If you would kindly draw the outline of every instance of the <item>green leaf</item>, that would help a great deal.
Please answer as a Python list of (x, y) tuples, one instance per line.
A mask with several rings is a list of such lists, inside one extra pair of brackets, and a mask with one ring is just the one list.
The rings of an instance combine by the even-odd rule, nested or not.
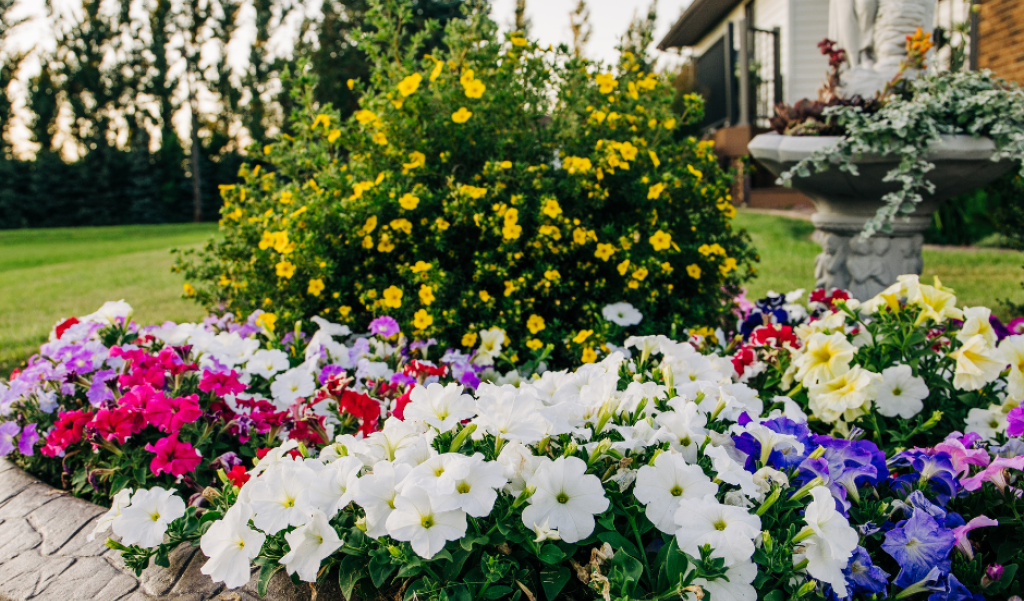
[[(614, 555), (609, 564), (613, 567), (610, 579), (613, 585), (613, 590), (616, 584), (620, 592), (628, 597), (632, 595), (643, 574), (643, 567), (642, 562), (621, 550)], [(622, 573), (621, 580), (615, 583), (617, 573)]]
[[(469, 535), (459, 540), (461, 547), (467, 551), (471, 551), (474, 545), (484, 545), (491, 541), (491, 537), (483, 534), (478, 535)], [(496, 537), (497, 542), (491, 542), (491, 544), (499, 544), (505, 540), (505, 537), (501, 536)]]
[(460, 549), (455, 552), (451, 560), (444, 566), (443, 575), (446, 580), (452, 581), (457, 579), (465, 564), (472, 554), (470, 550)]
[(640, 557), (640, 551), (635, 544), (617, 532), (603, 532), (598, 534), (598, 540), (609, 543), (615, 550), (624, 549), (631, 555), (635, 557)]
[(555, 601), (562, 590), (568, 582), (571, 576), (570, 570), (564, 566), (557, 566), (559, 567), (545, 568), (540, 571), (540, 580), (546, 598), (550, 601)]
[(680, 582), (684, 577), (689, 565), (689, 560), (678, 548), (674, 536), (669, 544), (665, 564), (665, 575), (670, 587), (674, 586)]
[(513, 589), (510, 587), (502, 585), (490, 586), (485, 593), (483, 598), (490, 599), (499, 599), (512, 593)]
[(339, 587), (346, 601), (350, 600), (356, 585), (365, 575), (366, 571), (365, 560), (358, 556), (348, 555), (342, 561), (339, 567)]
[(449, 594), (449, 601), (473, 601), (473, 596), (465, 585), (457, 585)]
[(542, 547), (541, 552), (538, 557), (541, 561), (549, 565), (557, 565), (564, 561), (566, 554), (561, 551), (558, 547), (552, 544), (547, 544)]
[(772, 591), (765, 596), (763, 601), (786, 601), (786, 595), (784, 591), (777, 589)]
[(390, 575), (396, 570), (396, 566), (392, 565), (389, 559), (378, 555), (373, 558), (369, 565), (369, 571), (371, 579), (375, 587), (380, 588), (387, 580)]
[(257, 584), (257, 594), (261, 597), (266, 597), (268, 590), (270, 581), (274, 574), (283, 568), (283, 566), (275, 561), (271, 560), (264, 563), (263, 564), (260, 569)]

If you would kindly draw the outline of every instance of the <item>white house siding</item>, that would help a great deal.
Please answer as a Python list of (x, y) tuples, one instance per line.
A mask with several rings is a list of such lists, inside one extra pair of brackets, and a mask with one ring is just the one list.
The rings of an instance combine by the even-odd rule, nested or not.
[(741, 3), (709, 33), (696, 45), (692, 47), (692, 52), (693, 56), (702, 56), (724, 33), (728, 24), (733, 23), (737, 25), (745, 16), (745, 12), (744, 5)]
[(817, 44), (828, 35), (829, 25), (829, 2), (825, 0), (790, 0), (789, 27), (783, 27), (784, 42), (783, 47), (784, 58), (782, 63), (788, 67), (784, 72), (784, 100), (789, 104), (804, 98), (816, 98), (818, 89), (825, 79), (828, 66), (827, 60), (817, 48)]

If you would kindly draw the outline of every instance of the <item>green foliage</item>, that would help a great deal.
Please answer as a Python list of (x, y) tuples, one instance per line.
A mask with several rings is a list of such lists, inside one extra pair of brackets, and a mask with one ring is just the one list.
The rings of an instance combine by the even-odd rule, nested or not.
[(225, 190), (221, 242), (212, 243), (196, 262), (184, 256), (181, 266), (205, 303), (225, 302), (238, 315), (262, 308), (287, 323), (317, 315), (363, 327), (375, 316), (389, 314), (417, 336), (434, 337), (445, 346), (472, 345), (478, 331), (495, 326), (505, 331), (514, 353), (556, 344), (557, 352), (593, 361), (602, 306), (629, 301), (645, 315), (636, 333), (670, 331), (672, 322), (713, 323), (723, 315), (726, 300), (748, 276), (752, 252), (745, 236), (731, 229), (730, 176), (720, 168), (709, 143), (672, 135), (680, 123), (700, 119), (701, 105), (695, 98), (681, 120), (672, 113), (673, 88), (665, 79), (643, 70), (631, 53), (611, 68), (573, 57), (566, 48), (545, 50), (515, 33), (499, 41), (496, 26), (480, 7), (448, 25), (443, 51), (422, 58), (418, 48), (431, 33), (430, 27), (404, 46), (398, 43), (409, 17), (407, 3), (375, 3), (368, 16), (377, 29), (367, 35), (363, 46), (374, 67), (358, 113), (341, 124), (336, 110), (314, 103), (314, 74), (301, 69), (291, 82), (300, 106), (291, 119), (292, 132), (263, 149), (272, 169), (246, 168), (241, 185)]

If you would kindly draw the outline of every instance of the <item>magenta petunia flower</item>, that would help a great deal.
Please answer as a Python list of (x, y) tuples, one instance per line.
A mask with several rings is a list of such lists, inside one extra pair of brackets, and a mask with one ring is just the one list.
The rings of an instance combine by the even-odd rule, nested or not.
[(208, 370), (204, 370), (201, 380), (199, 384), (199, 389), (205, 392), (210, 392), (220, 397), (232, 394), (238, 394), (246, 390), (247, 386), (238, 381), (239, 374), (233, 370), (229, 372), (216, 372)]
[(968, 473), (971, 465), (983, 467), (987, 466), (991, 459), (989, 453), (983, 449), (972, 449), (965, 445), (963, 439), (959, 438), (960, 432), (954, 432), (943, 442), (934, 447), (935, 452), (944, 452), (950, 455), (952, 465), (958, 476)]
[(180, 476), (194, 470), (201, 461), (201, 455), (192, 445), (186, 442), (179, 441), (175, 433), (158, 441), (155, 445), (151, 444), (146, 445), (145, 450), (156, 454), (150, 465), (152, 472), (156, 475), (163, 473)]
[(135, 420), (134, 416), (128, 408), (120, 408), (112, 409), (102, 408), (96, 414), (91, 424), (104, 439), (110, 441), (116, 439), (119, 444), (124, 444), (133, 433), (133, 428)]
[(396, 320), (389, 316), (381, 316), (371, 321), (370, 326), (371, 333), (387, 338), (394, 336), (400, 332), (400, 326)]
[(1020, 406), (1015, 408), (1009, 412), (1008, 419), (1007, 436), (1012, 437), (1017, 437), (1024, 436), (1024, 406)]
[(1019, 470), (1024, 470), (1024, 456), (1019, 456), (1011, 459), (1001, 457), (997, 458), (986, 468), (972, 477), (961, 479), (961, 483), (966, 490), (971, 491), (979, 490), (986, 481), (992, 482), (1003, 492), (1009, 483), (1006, 472), (1009, 469)]
[(974, 555), (974, 549), (967, 537), (971, 531), (978, 528), (998, 526), (998, 521), (981, 515), (972, 519), (964, 525), (953, 529), (956, 547), (964, 553), (968, 559), (973, 559)]
[(177, 433), (183, 424), (195, 422), (203, 413), (199, 406), (197, 394), (184, 397), (168, 398), (162, 397), (148, 404), (144, 414), (148, 423), (165, 432)]

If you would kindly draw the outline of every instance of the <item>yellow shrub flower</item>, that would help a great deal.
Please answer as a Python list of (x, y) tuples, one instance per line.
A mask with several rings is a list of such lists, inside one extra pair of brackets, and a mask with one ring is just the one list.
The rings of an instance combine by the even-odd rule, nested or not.
[(671, 273), (675, 270), (669, 262), (662, 262), (661, 265), (662, 270), (666, 272), (667, 273)]
[(692, 166), (693, 165), (687, 164), (687, 169), (699, 182), (703, 177), (703, 173), (699, 170)]
[(502, 169), (511, 169), (513, 165), (511, 161), (505, 160), (506, 161), (502, 161), (499, 165)]
[(403, 291), (399, 288), (393, 285), (386, 288), (383, 292), (382, 301), (385, 306), (391, 308), (398, 308), (402, 305)]
[(597, 357), (596, 353), (592, 347), (588, 347), (583, 350), (581, 357), (581, 362), (585, 364), (595, 363)]
[(264, 328), (269, 332), (273, 332), (275, 328), (277, 320), (277, 316), (273, 313), (265, 312), (259, 315), (256, 319), (256, 323)]
[(556, 226), (548, 225), (543, 225), (538, 228), (538, 232), (542, 235), (548, 236), (558, 241), (561, 237), (561, 233), (560, 229)]
[(630, 263), (629, 259), (624, 260), (624, 261), (617, 265), (617, 269), (620, 275), (625, 275), (629, 267)]
[(599, 87), (599, 92), (602, 94), (609, 94), (617, 87), (619, 82), (616, 80), (614, 75), (610, 73), (603, 73), (596, 76), (595, 80)]
[(595, 252), (595, 257), (607, 262), (616, 251), (615, 245), (604, 243), (599, 243)]
[(524, 47), (528, 45), (528, 41), (523, 37), (519, 34), (515, 34), (511, 37), (511, 41), (514, 46), (520, 47)]
[(522, 227), (514, 223), (506, 223), (502, 228), (502, 234), (505, 241), (515, 240), (519, 238), (522, 232)]
[(462, 346), (465, 347), (471, 348), (475, 346), (477, 342), (478, 336), (477, 332), (468, 332), (462, 337), (461, 342)]
[(675, 128), (677, 123), (676, 119), (672, 118), (671, 118), (664, 121), (664, 125), (665, 129), (670, 130), (676, 129)]
[(641, 267), (633, 272), (632, 277), (638, 281), (643, 281), (650, 272), (645, 268)]
[(373, 135), (373, 140), (376, 144), (384, 146), (388, 145), (388, 141), (386, 135), (382, 132), (378, 132)]
[(737, 262), (735, 258), (731, 257), (726, 257), (722, 265), (719, 266), (719, 270), (723, 276), (727, 276), (731, 271), (735, 270), (737, 266)]
[(342, 306), (337, 309), (339, 314), (343, 318), (347, 318), (353, 309), (349, 306)]
[(436, 81), (441, 74), (444, 65), (444, 61), (436, 60), (435, 58), (435, 64), (433, 69), (429, 77), (430, 81)]
[(362, 240), (362, 247), (366, 249), (372, 249), (374, 245), (373, 240), (371, 236), (365, 236)]
[(450, 223), (444, 219), (439, 217), (435, 220), (435, 224), (438, 230), (443, 231), (447, 230), (450, 226)]
[(382, 234), (378, 246), (378, 252), (390, 253), (395, 247), (390, 238), (387, 234)]
[(515, 290), (515, 286), (514, 282), (510, 281), (505, 282), (504, 296), (509, 297)]
[(544, 277), (548, 280), (553, 281), (560, 279), (560, 273), (556, 270), (546, 270), (544, 273)]
[(412, 223), (406, 219), (400, 218), (391, 221), (389, 225), (394, 229), (402, 232), (407, 235), (411, 234), (412, 227)]
[(582, 245), (586, 243), (588, 236), (587, 230), (580, 227), (576, 227), (573, 232), (573, 237), (574, 243), (578, 245)]
[(371, 215), (366, 221), (359, 231), (358, 230), (359, 235), (366, 235), (372, 233), (377, 226), (378, 220), (376, 215)]
[(595, 111), (591, 113), (589, 118), (599, 124), (605, 120), (607, 116), (605, 112), (601, 111)]
[(402, 80), (398, 85), (398, 90), (403, 97), (407, 97), (416, 92), (422, 80), (422, 76), (418, 73), (413, 73)]
[(652, 150), (648, 151), (649, 155), (649, 156), (655, 168), (659, 167), (661, 162), (660, 161), (655, 151)]
[(414, 315), (414, 319), (413, 324), (417, 330), (424, 330), (433, 324), (434, 318), (425, 310), (420, 308)]
[(355, 117), (360, 124), (365, 125), (373, 122), (377, 120), (377, 115), (373, 112), (369, 110), (360, 110), (355, 113)]
[(540, 339), (532, 338), (526, 342), (526, 346), (530, 349), (535, 351), (540, 349), (544, 347), (544, 343), (539, 340)]
[(433, 292), (433, 288), (431, 286), (424, 284), (423, 286), (422, 284), (418, 293), (420, 300), (423, 305), (429, 306), (435, 299)]
[(322, 292), (324, 290), (325, 286), (322, 279), (316, 278), (318, 279), (310, 279), (308, 287), (307, 292), (314, 296), (319, 296)]
[(333, 143), (337, 141), (340, 137), (342, 133), (340, 129), (335, 129), (330, 131), (327, 138), (329, 143)]
[(587, 340), (593, 333), (593, 330), (583, 329), (585, 330), (580, 330), (577, 334), (572, 340), (574, 343), (581, 344)]
[(411, 193), (407, 193), (399, 198), (399, 203), (402, 208), (406, 210), (414, 210), (418, 205), (420, 199), (412, 194)]
[(552, 198), (544, 199), (544, 204), (542, 208), (542, 213), (551, 218), (556, 218), (562, 214), (562, 210), (557, 200)]
[(273, 149), (272, 145), (268, 144), (263, 147), (263, 151), (265, 155), (270, 155)]
[(421, 273), (429, 270), (432, 268), (432, 264), (420, 260), (413, 265), (411, 269), (413, 273)]
[(287, 261), (282, 261), (276, 264), (276, 274), (278, 277), (289, 278), (289, 279), (294, 275), (295, 271), (295, 265)]
[(571, 156), (565, 158), (563, 162), (563, 166), (569, 174), (574, 174), (578, 172), (585, 173), (589, 171), (592, 167), (592, 163), (589, 158), (583, 157), (577, 157)]
[(276, 241), (276, 235), (269, 231), (264, 231), (261, 239), (258, 244), (258, 248), (261, 250), (266, 250), (274, 246)]
[(313, 123), (310, 129), (316, 129), (318, 125), (323, 125), (324, 129), (328, 128), (330, 124), (330, 116), (325, 114), (318, 114)]
[(460, 192), (470, 197), (471, 199), (478, 200), (484, 197), (487, 193), (487, 189), (485, 188), (476, 187), (471, 185), (462, 185), (459, 189)]
[(473, 99), (478, 99), (482, 97), (486, 88), (485, 84), (479, 80), (475, 79), (463, 84), (464, 88), (464, 92), (467, 97)]
[(425, 165), (426, 156), (422, 152), (414, 151), (409, 153), (410, 163), (403, 163), (403, 174), (405, 174), (412, 170), (419, 168)]
[(479, 293), (479, 297), (481, 301), (486, 302), (490, 301), (492, 297), (489, 294), (486, 290), (481, 290)]
[(286, 190), (281, 193), (281, 196), (279, 201), (283, 204), (287, 205), (293, 203), (293, 196), (292, 192)]
[(527, 327), (532, 334), (536, 334), (542, 331), (546, 328), (545, 320), (540, 316), (535, 314), (531, 315), (527, 321)]
[(671, 247), (672, 240), (670, 234), (661, 230), (659, 230), (649, 238), (649, 242), (655, 251), (662, 251)]
[(196, 292), (195, 288), (189, 283), (185, 283), (183, 286), (185, 296), (190, 297), (190, 298), (195, 296)]
[(649, 187), (647, 199), (658, 199), (665, 188), (665, 185), (661, 183), (658, 183)]
[(462, 107), (452, 114), (452, 121), (458, 124), (462, 124), (467, 122), (472, 116), (472, 112), (465, 108), (466, 107)]

